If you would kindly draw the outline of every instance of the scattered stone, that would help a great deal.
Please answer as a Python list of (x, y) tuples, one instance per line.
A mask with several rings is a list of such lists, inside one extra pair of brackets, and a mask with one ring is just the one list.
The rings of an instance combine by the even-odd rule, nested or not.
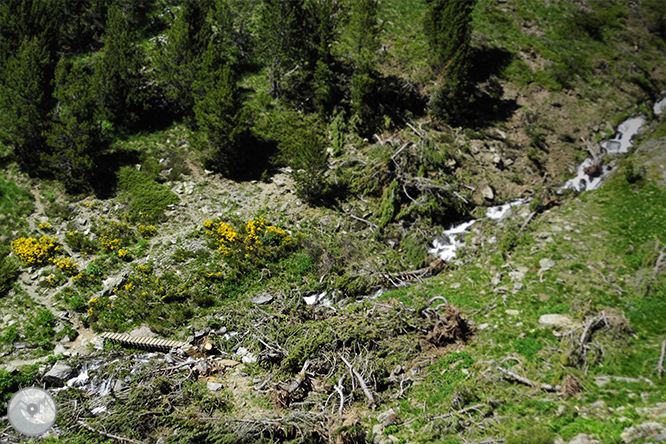
[(546, 301), (550, 299), (550, 295), (546, 294), (539, 294), (538, 297), (540, 301)]
[(516, 316), (520, 314), (522, 312), (519, 310), (512, 309), (508, 309), (504, 311), (506, 312), (505, 313), (510, 316)]
[(499, 276), (493, 276), (495, 277), (491, 278), (491, 285), (496, 286), (498, 286), (501, 282), (501, 277)]
[(212, 382), (207, 382), (207, 386), (208, 390), (212, 392), (216, 392), (222, 389), (223, 387), (224, 386), (220, 383)]
[(72, 367), (63, 363), (56, 363), (44, 376), (44, 380), (52, 385), (60, 387), (64, 386), (67, 381), (75, 376), (76, 376), (76, 370)]
[(525, 277), (525, 272), (523, 272), (516, 270), (517, 271), (512, 271), (508, 273), (512, 281), (522, 281)]
[(459, 289), (461, 287), (461, 283), (459, 282), (454, 282), (456, 283), (452, 283), (450, 286), (451, 289)]
[(504, 286), (502, 286), (495, 288), (495, 292), (499, 294), (505, 294), (508, 292), (508, 288), (505, 284)]
[(539, 262), (540, 268), (539, 273), (542, 273), (551, 269), (555, 266), (555, 262), (552, 259), (548, 258), (541, 258)]
[(222, 336), (227, 333), (228, 329), (224, 326), (220, 328), (215, 332), (216, 335), (221, 336)]
[(492, 188), (488, 185), (487, 185), (481, 189), (481, 193), (483, 198), (487, 200), (492, 201), (494, 198), (494, 192)]
[(636, 408), (636, 412), (642, 415), (645, 415), (652, 419), (657, 418), (666, 418), (666, 403), (657, 403), (655, 407)]
[(112, 294), (114, 289), (120, 288), (129, 273), (129, 269), (122, 270), (117, 276), (107, 278), (102, 282), (103, 288), (99, 295), (104, 296)]
[(66, 356), (70, 356), (71, 354), (63, 345), (59, 343), (60, 344), (56, 344), (54, 349), (53, 353), (55, 356), (60, 355)]
[(478, 326), (479, 330), (483, 330), (487, 329), (490, 325), (489, 323), (483, 323)]
[(599, 400), (589, 405), (589, 408), (592, 409), (602, 409), (606, 407), (606, 404), (603, 400)]
[(206, 328), (204, 329), (195, 331), (193, 337), (194, 340), (198, 340), (209, 334), (210, 330), (211, 329)]
[(377, 415), (377, 421), (382, 422), (382, 423), (388, 419), (389, 418), (393, 417), (394, 421), (396, 415), (394, 410), (392, 409), (388, 409), (388, 410), (384, 412)]
[(129, 335), (133, 337), (147, 337), (151, 338), (156, 336), (156, 334), (152, 332), (148, 326), (143, 325), (139, 328), (136, 328), (129, 332)]
[(240, 362), (233, 360), (228, 359), (224, 359), (216, 362), (221, 366), (232, 368), (236, 367), (236, 366), (240, 365)]
[(636, 426), (624, 429), (621, 435), (622, 440), (626, 443), (638, 442), (642, 443), (647, 441), (649, 437), (656, 442), (659, 435), (659, 441), (662, 441), (666, 439), (665, 432), (666, 432), (665, 428), (662, 424), (655, 422), (645, 422)]
[(524, 287), (525, 286), (521, 283), (519, 282), (515, 282), (513, 288), (512, 293), (515, 294), (522, 290)]
[(256, 305), (264, 305), (269, 303), (272, 302), (273, 298), (270, 294), (264, 293), (255, 296), (249, 299), (250, 301)]
[(257, 362), (257, 357), (254, 355), (250, 353), (250, 354), (243, 356), (241, 360), (244, 363), (248, 364)]
[(383, 432), (383, 426), (380, 424), (375, 424), (372, 429), (372, 432), (375, 437), (380, 438)]
[(589, 435), (582, 433), (573, 438), (569, 443), (570, 444), (603, 444), (602, 442), (596, 439)]
[(545, 326), (550, 326), (564, 328), (574, 328), (580, 326), (580, 324), (569, 317), (565, 315), (557, 314), (545, 314), (540, 317), (538, 321), (540, 325)]

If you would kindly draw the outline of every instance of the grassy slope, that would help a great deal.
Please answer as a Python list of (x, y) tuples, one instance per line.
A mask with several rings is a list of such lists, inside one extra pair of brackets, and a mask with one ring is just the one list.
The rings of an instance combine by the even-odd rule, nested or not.
[[(664, 334), (665, 296), (663, 275), (646, 297), (645, 283), (655, 259), (653, 244), (666, 242), (665, 192), (651, 183), (629, 185), (621, 174), (602, 189), (573, 199), (534, 222), (505, 261), (491, 237), (500, 239), (519, 222), (477, 224), (484, 231), (466, 237), (483, 241), (483, 249), (467, 248), (459, 265), (439, 277), (384, 295), (379, 304), (369, 303), (340, 312), (343, 318), (297, 306), (284, 308), (285, 298), (268, 311), (276, 316), (263, 332), (291, 351), (287, 367), (270, 368), (282, 382), (290, 380), (309, 355), (318, 360), (317, 349), (333, 337), (369, 346), (377, 373), (401, 362), (413, 384), (396, 401), (391, 398), (400, 392), (394, 383), (382, 397), (379, 412), (393, 406), (402, 424), (385, 427), (382, 433), (415, 442), (460, 442), (461, 436), (470, 439), (520, 437), (520, 430), (530, 430), (530, 435), (556, 433), (566, 440), (581, 432), (591, 433), (606, 442), (619, 442), (621, 430), (648, 418), (640, 409), (664, 398), (664, 382), (654, 372)], [(569, 130), (548, 114), (552, 103), (572, 94), (560, 91), (563, 82), (571, 82), (577, 107), (565, 110), (568, 118), (580, 119), (581, 133), (591, 138), (604, 136), (605, 129), (589, 130), (587, 126), (610, 120), (613, 124), (651, 98), (638, 84), (662, 79), (663, 44), (638, 28), (640, 23), (624, 5), (601, 11), (608, 23), (627, 24), (627, 28), (612, 26), (601, 29), (602, 41), (583, 35), (569, 40), (572, 18), (570, 3), (508, 2), (503, 4), (482, 0), (475, 14), (475, 44), (505, 47), (516, 56), (502, 76), (506, 90), (518, 89), (536, 102), (541, 90), (549, 90), (550, 98), (542, 107), (527, 103), (517, 114), (532, 110), (538, 117), (528, 122), (547, 134), (551, 153), (540, 153), (549, 163), (557, 152), (566, 150), (570, 162), (574, 148), (557, 139)], [(382, 248), (363, 224), (343, 223), (341, 230), (350, 232), (345, 243), (333, 240), (336, 215), (327, 215), (330, 223), (318, 225), (310, 220), (322, 215), (309, 209), (299, 216), (286, 216), (273, 207), (259, 209), (303, 231), (310, 239), (307, 248), (276, 265), (273, 280), (264, 279), (263, 270), (255, 270), (232, 287), (201, 276), (224, 269), (210, 264), (219, 260), (208, 251), (197, 256), (171, 247), (169, 234), (178, 231), (168, 224), (157, 226), (159, 242), (131, 244), (132, 258), (158, 257), (162, 263), (195, 274), (198, 286), (188, 285), (195, 298), (180, 300), (178, 293), (186, 284), (178, 275), (166, 273), (159, 278), (174, 292), (168, 306), (152, 300), (127, 305), (137, 311), (150, 310), (147, 318), (163, 336), (186, 335), (185, 324), (248, 328), (265, 321), (261, 311), (237, 302), (246, 295), (266, 291), (291, 295), (315, 287), (322, 274), (307, 254), (321, 248), (329, 253), (328, 260), (351, 255), (359, 269), (368, 264), (378, 269), (400, 261), (399, 253)], [(382, 12), (388, 53), (382, 60), (381, 70), (398, 74), (427, 90), (432, 73), (424, 60), (427, 48), (418, 32), (423, 3), (386, 1)], [(416, 336), (395, 328), (395, 312), (412, 320), (409, 308), (421, 308), (431, 296), (443, 295), (479, 326), (487, 324), (466, 347), (421, 351)], [(540, 314), (561, 313), (581, 322), (607, 308), (626, 314), (635, 335), (622, 331), (615, 337), (596, 335), (593, 341), (606, 353), (586, 371), (571, 365), (570, 344), (537, 324)], [(174, 181), (183, 170), (177, 155), (190, 156), (182, 146), (183, 132), (179, 127), (159, 134), (137, 137), (119, 144), (170, 159)], [(569, 399), (503, 380), (496, 366), (505, 367), (536, 381), (560, 385), (567, 374), (575, 375), (583, 384), (582, 394)], [(236, 401), (233, 418), (247, 417), (248, 410), (269, 407), (271, 398), (249, 392), (230, 394)], [(180, 408), (193, 415), (212, 399), (200, 381), (187, 386), (195, 401), (178, 400)], [(116, 274), (125, 264), (112, 254), (96, 254), (105, 278)], [(115, 410), (107, 425), (123, 435), (143, 439), (122, 418), (123, 410)], [(593, 382), (597, 375), (648, 377), (655, 383), (613, 381), (601, 388)], [(365, 331), (363, 313), (381, 311), (392, 305), (389, 324), (369, 323)], [(20, 291), (2, 309), (17, 311), (36, 302)], [(509, 271), (525, 266), (524, 288), (513, 294)], [(162, 427), (188, 426), (185, 418), (163, 414), (154, 421)], [(368, 431), (378, 415), (367, 411), (359, 391), (352, 409), (372, 415), (360, 425)], [(198, 247), (205, 245), (200, 226), (180, 239)], [(109, 324), (126, 330), (145, 319), (135, 315), (131, 323), (123, 316)], [(480, 412), (441, 418), (453, 411), (483, 403)], [(555, 259), (555, 268), (539, 276), (539, 258)], [(524, 120), (496, 124), (503, 129), (518, 122), (517, 145), (525, 135)], [(256, 341), (225, 343), (227, 352), (242, 344), (258, 351), (263, 347)], [(78, 290), (86, 301), (100, 286), (96, 281)], [(36, 342), (56, 336), (48, 327), (29, 337)], [(145, 407), (138, 388), (127, 412)], [(219, 208), (228, 214), (245, 209), (226, 200)], [(317, 346), (293, 338), (297, 335), (324, 338)], [(501, 295), (490, 280), (499, 276), (509, 292)], [(585, 411), (598, 399), (614, 410)], [(264, 379), (266, 366), (248, 366), (247, 371)], [(143, 170), (160, 172), (153, 159), (144, 159)], [(397, 338), (390, 348), (380, 332), (383, 328)], [(232, 296), (211, 307), (211, 294)], [(68, 308), (73, 296), (65, 294), (61, 305)], [(53, 220), (72, 222), (72, 216), (52, 216)], [(641, 51), (631, 50), (634, 36), (639, 40)], [(261, 72), (247, 82), (261, 85)], [(220, 414), (229, 412), (228, 405), (216, 406)], [(70, 426), (71, 419), (65, 412), (61, 424)], [(119, 292), (132, 302), (132, 291)], [(654, 65), (653, 80), (644, 76)], [(146, 283), (146, 292), (161, 286)], [(527, 143), (515, 149), (525, 154)], [(603, 61), (611, 62), (606, 72)], [(337, 383), (337, 374), (328, 382)]]

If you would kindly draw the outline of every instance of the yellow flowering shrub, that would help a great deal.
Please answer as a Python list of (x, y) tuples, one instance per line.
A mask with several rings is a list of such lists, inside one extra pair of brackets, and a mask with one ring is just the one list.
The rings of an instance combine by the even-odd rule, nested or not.
[(51, 231), (52, 227), (50, 223), (48, 221), (46, 222), (41, 223), (37, 226), (42, 230), (47, 231)]
[(155, 235), (156, 233), (156, 227), (153, 225), (146, 225), (142, 224), (138, 226), (138, 230), (139, 234), (142, 238), (147, 239)]
[(43, 265), (56, 255), (59, 248), (55, 239), (47, 236), (43, 236), (39, 239), (33, 238), (27, 238), (21, 237), (11, 242), (11, 247), (13, 251), (21, 260), (25, 265)]
[(257, 216), (244, 225), (240, 234), (232, 226), (224, 222), (207, 220), (204, 223), (206, 234), (213, 238), (218, 249), (223, 255), (248, 260), (255, 262), (276, 256), (287, 247), (292, 245), (293, 241), (286, 231), (273, 225), (261, 216)]
[(112, 220), (108, 220), (102, 218), (97, 225), (97, 233), (99, 237), (99, 240), (104, 250), (110, 252), (119, 250), (132, 234), (132, 231), (129, 225), (125, 223)]
[(72, 257), (58, 257), (56, 258), (52, 258), (51, 261), (55, 266), (63, 272), (66, 276), (71, 277), (77, 276), (79, 274), (78, 269), (78, 263), (73, 262)]
[(206, 230), (206, 234), (213, 238), (217, 245), (219, 251), (226, 256), (231, 256), (234, 245), (238, 239), (238, 233), (226, 222), (206, 220), (204, 226)]

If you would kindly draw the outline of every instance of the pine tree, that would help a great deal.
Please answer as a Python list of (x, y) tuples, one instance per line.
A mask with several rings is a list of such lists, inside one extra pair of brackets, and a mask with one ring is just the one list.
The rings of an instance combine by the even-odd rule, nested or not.
[(49, 123), (49, 114), (53, 106), (51, 81), (53, 70), (49, 52), (39, 37), (25, 38), (16, 55), (4, 63), (0, 88), (0, 139), (9, 146), (13, 147), (13, 152), (22, 169), (32, 174), (39, 173), (40, 163), (40, 154), (45, 148), (45, 136)]
[(160, 49), (155, 58), (155, 63), (158, 81), (166, 97), (178, 111), (187, 114), (191, 113), (194, 105), (195, 95), (193, 87), (200, 75), (199, 66), (203, 56), (208, 47), (212, 33), (211, 27), (207, 20), (211, 2), (198, 0), (185, 0), (182, 5), (174, 22), (168, 32), (166, 42)]
[(250, 143), (252, 115), (249, 108), (244, 105), (233, 72), (227, 64), (213, 76), (205, 94), (196, 103), (194, 107), (196, 125), (198, 130), (195, 134), (194, 145), (204, 153), (209, 167), (220, 172), (226, 176), (234, 178), (243, 176), (250, 164), (255, 160), (250, 156)]
[(92, 178), (96, 168), (96, 159), (104, 152), (107, 145), (92, 74), (82, 63), (75, 63), (69, 68), (62, 58), (56, 67), (54, 96), (58, 101), (53, 123), (49, 133), (48, 142), (51, 151), (42, 155), (43, 162), (48, 163), (55, 177), (64, 184), (68, 192), (75, 193), (86, 191), (90, 189)]
[(351, 10), (349, 23), (347, 29), (347, 38), (350, 46), (352, 59), (357, 73), (366, 74), (375, 69), (376, 57), (376, 52), (379, 47), (379, 26), (377, 16), (379, 8), (379, 4), (378, 0), (355, 0), (351, 2)]
[(258, 34), (261, 46), (260, 51), (269, 70), (269, 80), (271, 84), (270, 94), (275, 98), (280, 97), (282, 93), (282, 87), (281, 83), (285, 74), (298, 68), (299, 63), (303, 61), (305, 48), (304, 39), (307, 34), (303, 32), (303, 27), (307, 22), (304, 17), (304, 0), (264, 0), (260, 9)]
[(141, 70), (144, 64), (145, 56), (129, 29), (127, 19), (123, 13), (115, 4), (109, 7), (104, 47), (100, 61), (95, 65), (95, 82), (104, 118), (122, 126), (129, 126), (138, 120), (145, 106), (147, 99), (147, 94), (144, 88)]
[(351, 104), (351, 123), (359, 134), (371, 134), (375, 126), (374, 98), (376, 94), (375, 90), (376, 80), (376, 52), (379, 46), (378, 34), (379, 28), (377, 17), (379, 6), (378, 0), (358, 0), (352, 2), (350, 18), (347, 30), (347, 39), (350, 45), (352, 62), (354, 66), (354, 73), (350, 81), (351, 88), (350, 92)]
[(440, 72), (441, 85), (435, 94), (431, 102), (431, 109), (435, 116), (448, 123), (455, 124), (462, 124), (470, 117), (474, 86), (469, 79), (472, 65), (471, 32), (472, 11), (475, 5), (475, 0), (434, 0), (429, 3), (429, 8), (424, 21), (424, 31), (427, 35), (433, 56), (433, 64), (436, 70)]

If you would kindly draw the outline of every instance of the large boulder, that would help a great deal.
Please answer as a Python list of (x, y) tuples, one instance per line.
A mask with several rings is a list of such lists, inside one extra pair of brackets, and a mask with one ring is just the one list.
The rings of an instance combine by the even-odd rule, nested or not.
[(64, 386), (69, 379), (73, 378), (77, 374), (76, 370), (72, 367), (63, 363), (57, 362), (44, 376), (44, 380), (51, 385), (60, 387)]

